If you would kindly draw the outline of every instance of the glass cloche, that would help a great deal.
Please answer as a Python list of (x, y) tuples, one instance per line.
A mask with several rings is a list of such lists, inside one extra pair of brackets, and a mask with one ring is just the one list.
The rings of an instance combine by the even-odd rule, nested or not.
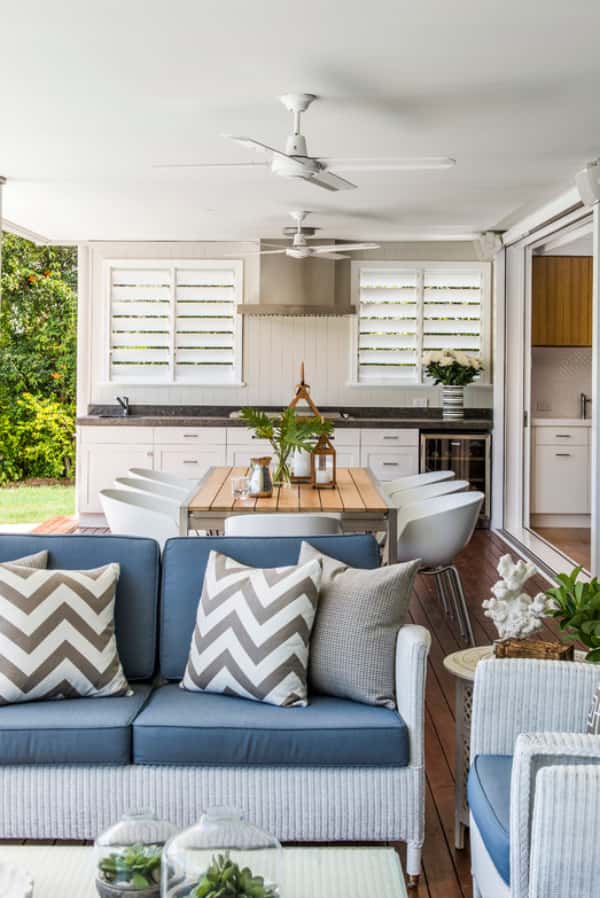
[(281, 889), (283, 862), (281, 845), (273, 836), (246, 822), (240, 812), (224, 808), (214, 808), (208, 810), (195, 825), (175, 836), (166, 844), (163, 855), (161, 898), (240, 898), (245, 895), (254, 898), (283, 898)]
[(161, 820), (149, 810), (130, 811), (96, 839), (94, 848), (95, 852), (96, 888), (101, 898), (159, 898), (162, 850), (165, 843), (178, 832), (177, 828), (167, 821)]

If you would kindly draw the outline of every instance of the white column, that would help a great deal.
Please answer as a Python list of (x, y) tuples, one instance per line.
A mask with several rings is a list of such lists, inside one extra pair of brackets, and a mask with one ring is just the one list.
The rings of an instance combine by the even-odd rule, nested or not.
[(592, 386), (591, 469), (591, 571), (593, 576), (598, 576), (600, 565), (600, 411), (598, 407), (600, 400), (600, 214), (600, 202), (593, 205), (593, 279), (592, 302), (593, 311), (592, 318)]
[[(6, 182), (6, 179), (2, 176), (0, 176), (0, 278), (2, 271), (2, 246), (3, 226), (2, 203), (2, 198), (3, 186)], [(0, 303), (2, 299), (1, 290), (1, 285), (0, 288)]]

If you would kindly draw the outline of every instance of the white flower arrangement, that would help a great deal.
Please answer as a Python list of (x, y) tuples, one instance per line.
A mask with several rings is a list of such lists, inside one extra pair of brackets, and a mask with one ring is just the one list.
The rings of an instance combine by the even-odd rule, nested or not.
[(428, 375), (433, 378), (435, 384), (454, 385), (469, 385), (484, 368), (479, 358), (457, 350), (446, 349), (423, 354), (423, 364)]
[(515, 563), (510, 555), (506, 554), (499, 561), (497, 568), (501, 578), (492, 588), (492, 597), (482, 603), (486, 616), (492, 620), (502, 640), (511, 638), (523, 639), (538, 631), (542, 626), (542, 620), (548, 609), (548, 599), (544, 593), (538, 593), (534, 598), (522, 590), (524, 583), (538, 572), (534, 564), (520, 560)]

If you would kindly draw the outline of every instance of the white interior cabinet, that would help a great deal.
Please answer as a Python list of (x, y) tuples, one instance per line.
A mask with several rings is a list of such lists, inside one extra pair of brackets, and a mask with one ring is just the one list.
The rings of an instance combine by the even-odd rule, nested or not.
[[(591, 507), (589, 427), (570, 427), (541, 425), (533, 427), (533, 460), (531, 510), (532, 515), (589, 515)], [(556, 521), (554, 525), (559, 526), (561, 521)]]

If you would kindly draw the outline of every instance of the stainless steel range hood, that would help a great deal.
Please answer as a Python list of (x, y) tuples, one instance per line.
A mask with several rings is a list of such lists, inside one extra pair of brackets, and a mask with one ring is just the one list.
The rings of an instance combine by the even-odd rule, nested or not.
[[(258, 317), (340, 317), (354, 315), (356, 310), (350, 303), (350, 260), (338, 261), (314, 258), (294, 259), (283, 254), (260, 256), (260, 303), (240, 304), (236, 308), (240, 315)], [(269, 247), (280, 244), (283, 249), (290, 245), (289, 241), (268, 240)], [(331, 244), (331, 240), (311, 241), (311, 245), (317, 245), (321, 242)]]

